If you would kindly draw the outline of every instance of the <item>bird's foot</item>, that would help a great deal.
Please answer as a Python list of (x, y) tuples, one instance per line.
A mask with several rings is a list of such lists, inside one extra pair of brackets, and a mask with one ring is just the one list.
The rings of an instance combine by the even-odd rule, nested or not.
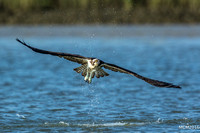
[(89, 85), (91, 82), (91, 80), (88, 80)]
[(91, 80), (85, 79), (87, 80), (83, 80), (86, 82), (90, 84), (91, 82)]

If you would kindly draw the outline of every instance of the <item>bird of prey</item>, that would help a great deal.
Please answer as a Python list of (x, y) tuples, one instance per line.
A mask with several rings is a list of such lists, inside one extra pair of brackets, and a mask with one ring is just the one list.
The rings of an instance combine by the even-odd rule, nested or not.
[(107, 63), (99, 59), (95, 58), (91, 58), (78, 55), (74, 54), (65, 53), (57, 52), (53, 52), (39, 49), (28, 45), (23, 41), (22, 41), (17, 38), (16, 40), (20, 43), (31, 49), (36, 52), (43, 54), (47, 54), (60, 57), (68, 60), (74, 62), (81, 64), (81, 66), (77, 68), (73, 69), (78, 73), (82, 73), (82, 76), (84, 76), (84, 80), (89, 83), (93, 82), (92, 81), (92, 77), (93, 79), (95, 75), (98, 78), (106, 76), (108, 76), (110, 75), (101, 68), (103, 68), (111, 70), (115, 72), (119, 72), (132, 75), (154, 86), (158, 87), (177, 88), (181, 88), (180, 86), (174, 85), (170, 83), (165, 82), (151, 79), (140, 75), (136, 73), (126, 69), (113, 64)]

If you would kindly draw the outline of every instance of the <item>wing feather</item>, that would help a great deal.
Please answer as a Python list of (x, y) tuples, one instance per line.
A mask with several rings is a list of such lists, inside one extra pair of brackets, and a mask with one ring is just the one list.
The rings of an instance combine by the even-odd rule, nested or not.
[(54, 56), (58, 56), (62, 58), (66, 59), (70, 61), (76, 62), (80, 64), (84, 64), (88, 62), (87, 61), (86, 59), (88, 59), (88, 58), (78, 55), (66, 53), (54, 52), (43, 50), (36, 48), (32, 47), (28, 45), (23, 41), (22, 41), (17, 38), (16, 40), (22, 44), (36, 52), (43, 54), (49, 54)]
[(142, 76), (136, 73), (131, 71), (118, 66), (113, 64), (105, 63), (105, 62), (101, 64), (101, 67), (103, 67), (110, 70), (117, 72), (119, 72), (129, 74), (134, 76), (145, 81), (146, 82), (154, 86), (160, 87), (175, 88), (181, 88), (180, 86), (174, 85), (170, 83), (165, 82), (152, 79), (145, 77)]

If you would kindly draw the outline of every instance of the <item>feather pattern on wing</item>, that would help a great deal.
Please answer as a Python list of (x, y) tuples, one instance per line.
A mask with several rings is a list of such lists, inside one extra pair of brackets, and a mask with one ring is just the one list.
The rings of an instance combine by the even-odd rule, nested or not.
[[(146, 82), (152, 85), (159, 87), (177, 88), (181, 88), (180, 86), (174, 85), (170, 83), (165, 82), (152, 79), (145, 77), (142, 76), (136, 73), (118, 66), (113, 64), (106, 63), (102, 61), (97, 59), (91, 58), (89, 58), (82, 56), (74, 54), (64, 53), (58, 52), (54, 52), (43, 50), (36, 48), (30, 46), (25, 43), (25, 42), (18, 39), (16, 39), (18, 42), (24, 45), (34, 51), (43, 54), (47, 54), (60, 57), (66, 59), (70, 61), (76, 62), (80, 64), (82, 64), (83, 65), (79, 67), (74, 69), (76, 72), (81, 73), (83, 74), (81, 75), (85, 77), (87, 74), (86, 80), (88, 76), (93, 78), (95, 76), (98, 78), (110, 75), (104, 71), (104, 70), (100, 68), (103, 67), (110, 70), (117, 72), (119, 72), (129, 74), (134, 76), (145, 81)], [(96, 61), (101, 61), (94, 67), (97, 67), (97, 69), (93, 67), (91, 67), (91, 69), (96, 69), (96, 71), (91, 71), (93, 70), (88, 69), (88, 63), (90, 63), (89, 66), (94, 64), (91, 63), (93, 60), (94, 59)], [(89, 80), (89, 83), (91, 83), (91, 80)], [(91, 74), (93, 75), (90, 75)]]
[(18, 39), (16, 39), (17, 41), (29, 48), (36, 52), (44, 54), (49, 54), (54, 56), (58, 56), (66, 59), (70, 61), (76, 62), (80, 64), (86, 64), (87, 62), (86, 58), (87, 59), (88, 58), (79, 55), (71, 54), (66, 53), (54, 52), (43, 50), (36, 48), (32, 47), (28, 45), (24, 42)]
[(146, 82), (152, 85), (159, 87), (175, 88), (181, 88), (180, 86), (174, 85), (170, 83), (165, 82), (151, 79), (146, 77), (144, 77), (136, 73), (131, 71), (118, 66), (113, 64), (105, 63), (105, 62), (101, 64), (101, 67), (103, 67), (110, 70), (117, 72), (119, 72), (129, 74), (134, 76), (145, 81)]

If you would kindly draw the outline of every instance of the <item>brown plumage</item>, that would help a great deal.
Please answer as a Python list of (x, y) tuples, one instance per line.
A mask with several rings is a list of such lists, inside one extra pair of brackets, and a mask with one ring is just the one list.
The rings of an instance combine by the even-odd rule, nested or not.
[(107, 63), (95, 58), (90, 58), (78, 55), (65, 53), (55, 52), (48, 51), (35, 48), (28, 45), (24, 42), (18, 39), (15, 39), (19, 42), (29, 48), (36, 52), (44, 54), (49, 54), (54, 56), (58, 56), (62, 58), (66, 59), (70, 61), (76, 62), (80, 64), (83, 64), (79, 67), (74, 69), (77, 73), (82, 73), (82, 77), (83, 75), (85, 78), (84, 80), (90, 84), (95, 75), (98, 78), (106, 76), (110, 75), (109, 74), (105, 72), (102, 68), (108, 69), (117, 72), (119, 72), (131, 75), (143, 80), (148, 83), (154, 86), (160, 87), (175, 88), (181, 88), (180, 86), (174, 85), (170, 83), (165, 82), (152, 79), (142, 76), (136, 73), (126, 69), (113, 64)]

